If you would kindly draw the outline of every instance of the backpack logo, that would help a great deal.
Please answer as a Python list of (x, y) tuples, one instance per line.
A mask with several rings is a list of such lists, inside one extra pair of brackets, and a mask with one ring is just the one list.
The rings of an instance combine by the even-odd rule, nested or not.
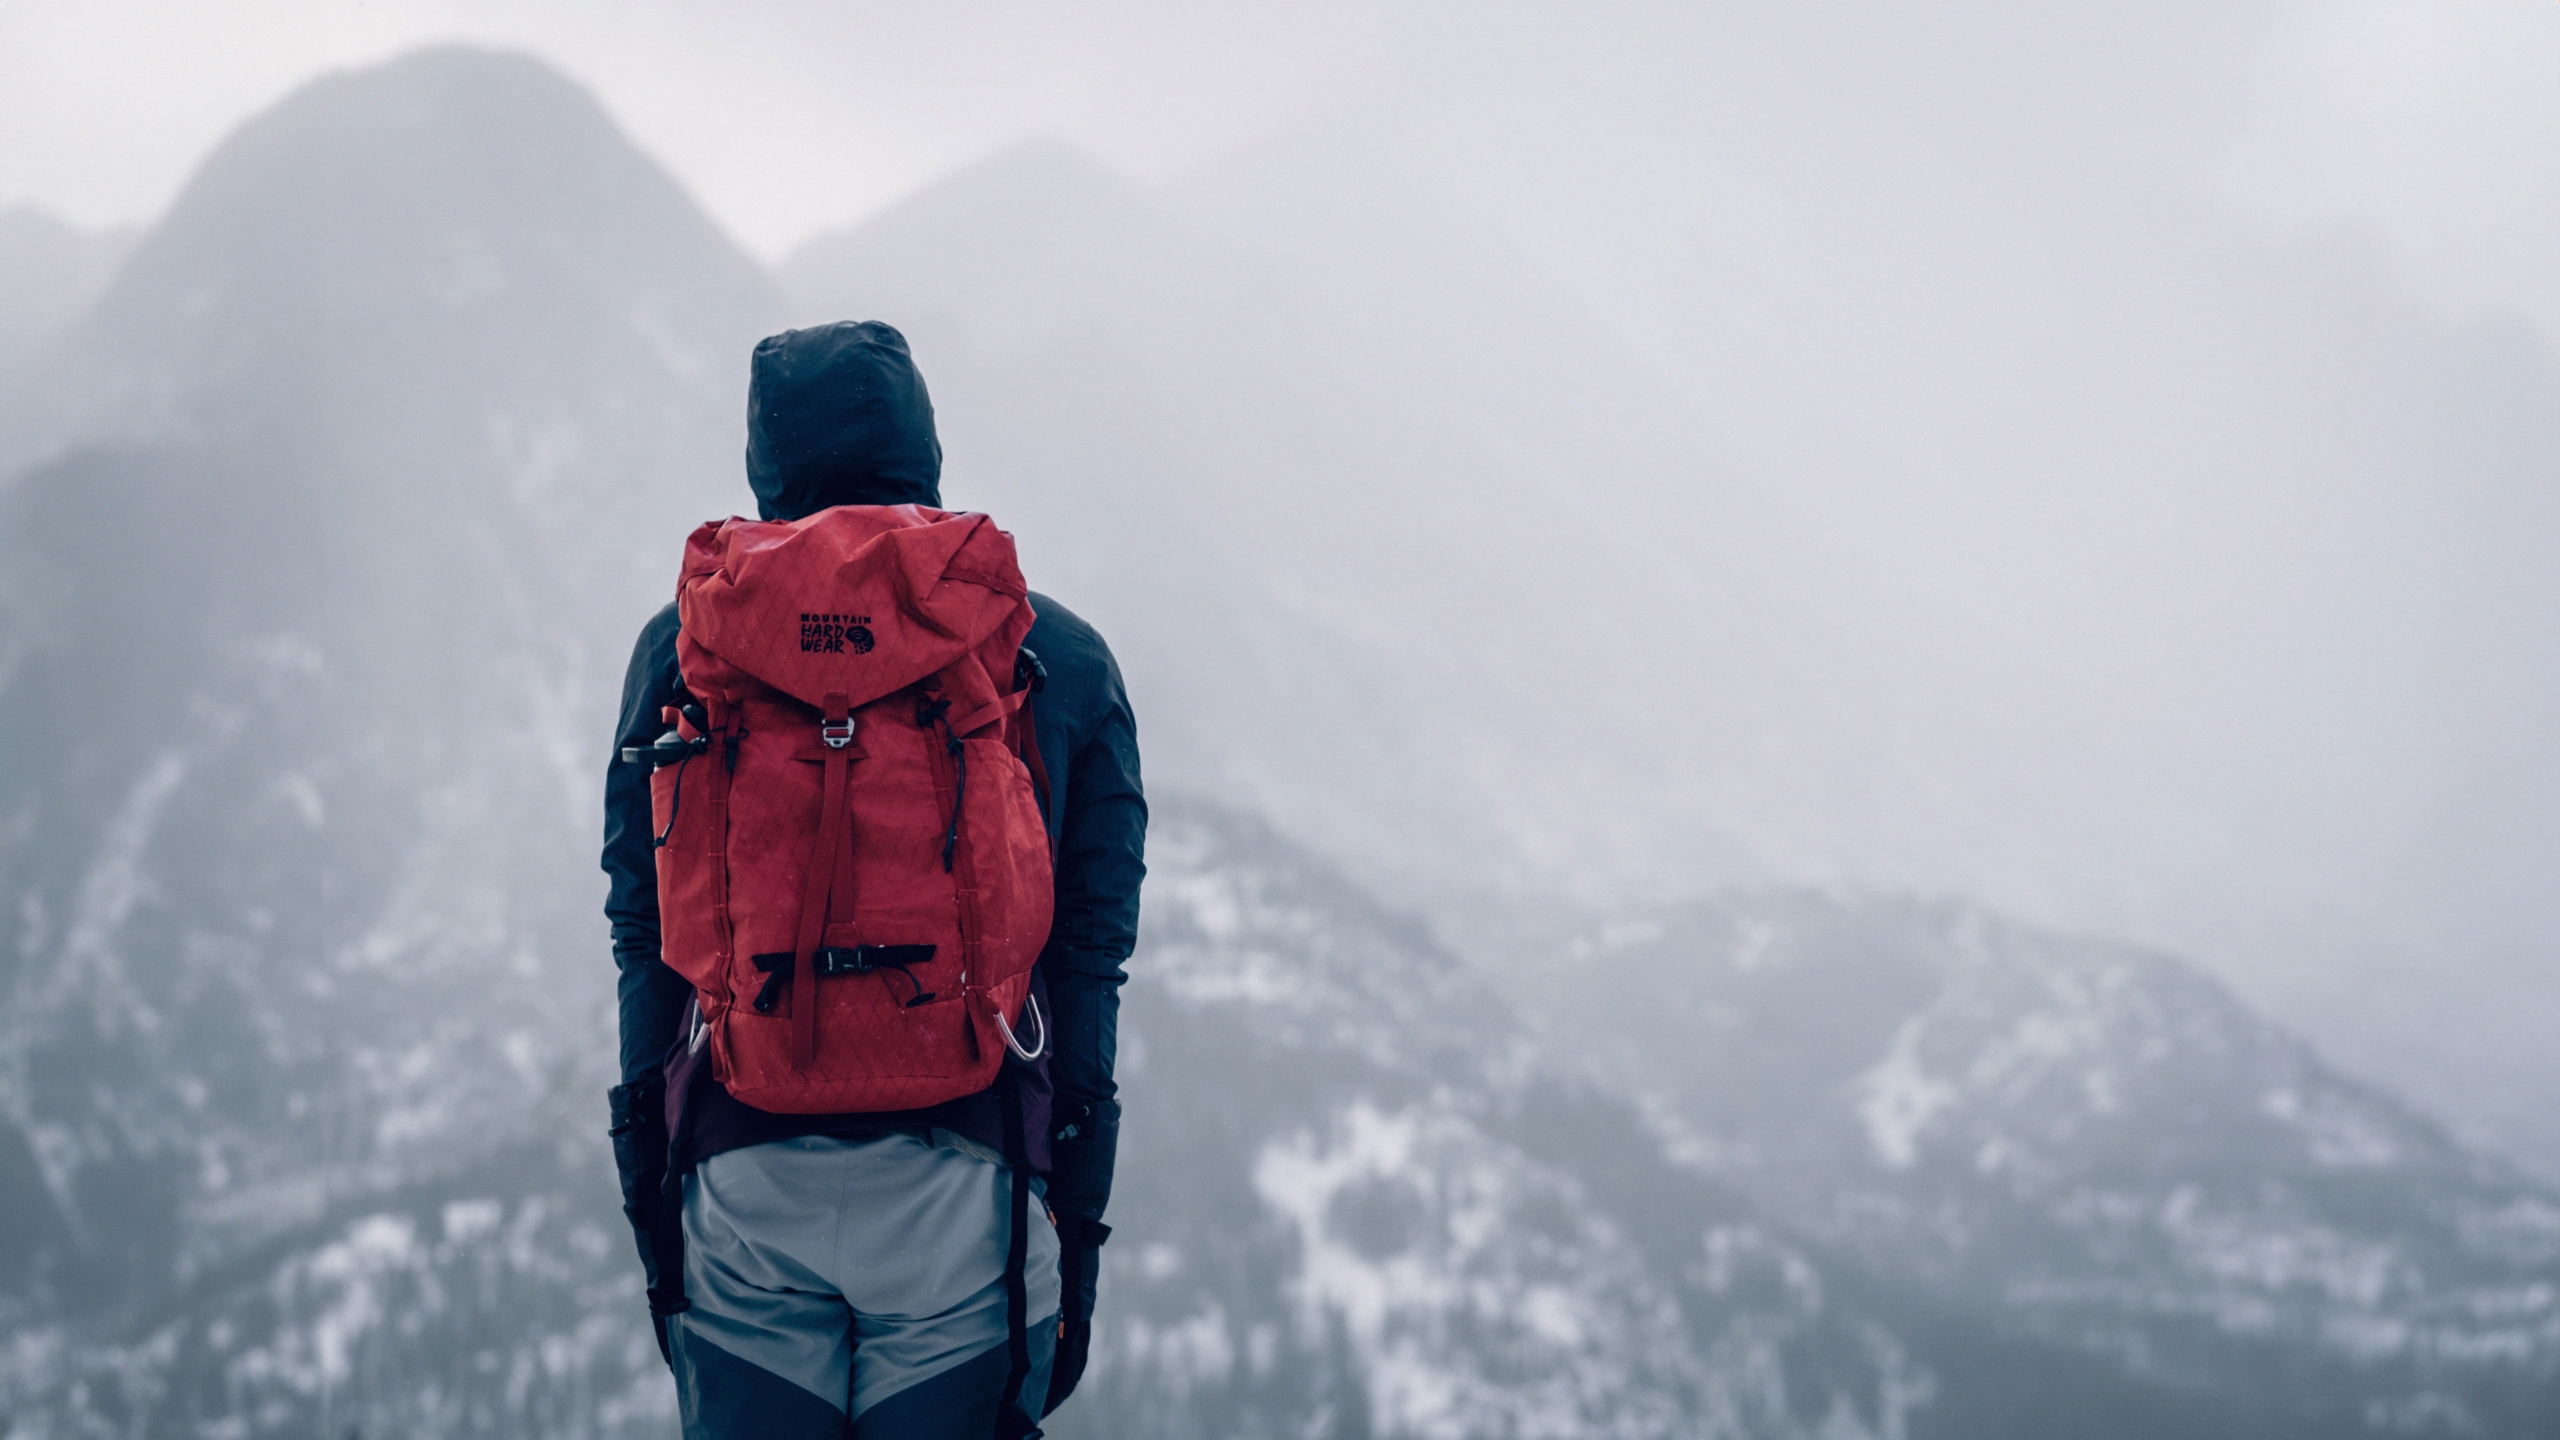
[(800, 651), (804, 653), (842, 653), (849, 648), (856, 655), (866, 654), (874, 648), (875, 637), (868, 627), (868, 615), (801, 613), (800, 618)]

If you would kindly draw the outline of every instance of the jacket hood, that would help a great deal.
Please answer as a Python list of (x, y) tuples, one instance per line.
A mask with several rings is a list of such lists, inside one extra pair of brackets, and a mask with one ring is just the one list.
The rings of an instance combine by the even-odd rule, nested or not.
[(752, 352), (746, 467), (762, 519), (795, 520), (837, 504), (920, 504), (939, 508), (940, 450), (928, 391), (901, 332), (883, 322), (849, 321), (768, 336)]

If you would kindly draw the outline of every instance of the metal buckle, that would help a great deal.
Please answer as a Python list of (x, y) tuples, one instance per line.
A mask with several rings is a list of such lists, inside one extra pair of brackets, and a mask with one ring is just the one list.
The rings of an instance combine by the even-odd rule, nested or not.
[(840, 733), (833, 722), (822, 722), (820, 729), (821, 738), (830, 749), (843, 749), (853, 740), (855, 731), (855, 720), (849, 716), (843, 720)]

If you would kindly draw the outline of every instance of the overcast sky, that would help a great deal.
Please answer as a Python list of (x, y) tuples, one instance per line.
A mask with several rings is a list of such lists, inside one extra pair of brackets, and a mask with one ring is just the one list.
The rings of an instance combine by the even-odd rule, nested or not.
[(2560, 9), (2544, 0), (2103, 7), (2003, 5), (1761, 7), (1769, 16), (1691, 6), (1055, 5), (679, 4), (661, 0), (443, 0), (407, 4), (336, 0), (0, 0), (0, 202), (27, 201), (87, 225), (148, 221), (227, 128), (317, 72), (452, 38), (530, 48), (585, 81), (751, 250), (773, 258), (816, 231), (858, 219), (952, 166), (1032, 135), (1066, 139), (1143, 178), (1167, 175), (1234, 145), (1310, 126), (1461, 127), (1525, 114), (1642, 144), (1651, 114), (1678, 101), (1685, 67), (1716, 47), (1766, 45), (1775, 64), (1871, 68), (1881, 91), (1927, 85), (1986, 114), (2096, 130), (2121, 154), (2274, 228), (2369, 222), (2422, 291), (2450, 309), (2511, 305), (2560, 331)]

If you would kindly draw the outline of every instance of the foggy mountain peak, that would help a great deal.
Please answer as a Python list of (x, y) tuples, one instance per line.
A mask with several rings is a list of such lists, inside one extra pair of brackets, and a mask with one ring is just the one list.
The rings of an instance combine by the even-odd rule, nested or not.
[[(1002, 287), (995, 295), (968, 298), (968, 318), (974, 325), (1005, 317), (1015, 344), (1049, 338), (1054, 327), (1098, 306), (1144, 304), (1152, 286), (1174, 283), (1197, 262), (1162, 267), (1182, 247), (1173, 217), (1133, 181), (1062, 141), (1034, 141), (1008, 148), (946, 176), (857, 225), (815, 236), (786, 256), (775, 272), (810, 320), (872, 314), (883, 303), (938, 309), (962, 300), (963, 296), (864, 291), (875, 285), (911, 284), (921, 273), (980, 274)], [(1006, 334), (976, 336), (978, 343), (1005, 344)]]
[(0, 374), (10, 374), (70, 324), (106, 286), (139, 235), (129, 226), (95, 231), (71, 225), (29, 204), (0, 207)]
[[(1802, 763), (1807, 712), (1832, 729), (1873, 724), (1878, 707), (1852, 695), (1882, 669), (1904, 693), (1921, 667), (1886, 639), (1918, 624), (1861, 538), (1736, 460), (1609, 341), (1545, 307), (1546, 292), (1509, 284), (1502, 305), (1453, 308), (1445, 289), (1390, 306), (1284, 231), (1239, 238), (1067, 150), (1033, 145), (966, 169), (854, 228), (808, 243), (781, 271), (802, 314), (899, 316), (933, 378), (946, 437), (947, 491), (1021, 531), (1027, 565), (1050, 556), (1081, 571), (1062, 597), (1097, 616), (1165, 687), (1176, 779), (1207, 791), (1251, 795), (1303, 835), (1444, 887), (1483, 883), (1484, 863), (1442, 864), (1432, 836), (1454, 825), (1545, 861), (1556, 887), (1693, 887), (1703, 866), (1725, 873), (1768, 865), (1777, 776)], [(1631, 792), (1605, 767), (1537, 763), (1594, 744), (1663, 755)], [(1383, 732), (1292, 677), (1357, 674), (1394, 724)], [(1389, 233), (1407, 266), (1427, 269), (1441, 250), (1436, 233)], [(1790, 705), (1796, 734), (1773, 735), (1769, 715)], [(1165, 607), (1162, 596), (1205, 592), (1217, 603)], [(1785, 614), (1788, 634), (1735, 617)], [(1369, 797), (1354, 808), (1316, 800), (1328, 792)], [(1718, 704), (1699, 704), (1705, 675), (1717, 675)]]
[(770, 283), (656, 164), (636, 150), (588, 93), (530, 56), (452, 46), (314, 80), (245, 123), (215, 150), (73, 333), (65, 338), (37, 415), (6, 438), (18, 460), (83, 438), (218, 437), (277, 431), (308, 434), (340, 416), (393, 433), (354, 436), (355, 449), (419, 443), (417, 422), (450, 427), (459, 411), (621, 387), (623, 403), (644, 415), (651, 406), (634, 387), (742, 391), (745, 347), (780, 308)]
[(100, 310), (102, 325), (128, 318), (211, 328), (283, 328), (327, 314), (341, 325), (501, 306), (657, 302), (672, 337), (729, 318), (713, 306), (764, 299), (762, 279), (672, 179), (634, 148), (589, 94), (531, 56), (453, 46), (413, 53), (366, 70), (330, 75), (305, 86), (246, 124), (211, 155)]
[[(871, 216), (807, 240), (776, 267), (802, 324), (855, 316), (889, 319), (917, 339), (919, 362), (965, 371), (982, 361), (1015, 366), (1051, 364), (1071, 355), (1135, 367), (1148, 378), (1165, 363), (1229, 365), (1230, 351), (1204, 351), (1176, 307), (1215, 288), (1233, 267), (1233, 255), (1128, 177), (1067, 144), (1041, 141), (1017, 145), (955, 170)], [(1226, 477), (1202, 474), (1194, 483), (1215, 485)]]

